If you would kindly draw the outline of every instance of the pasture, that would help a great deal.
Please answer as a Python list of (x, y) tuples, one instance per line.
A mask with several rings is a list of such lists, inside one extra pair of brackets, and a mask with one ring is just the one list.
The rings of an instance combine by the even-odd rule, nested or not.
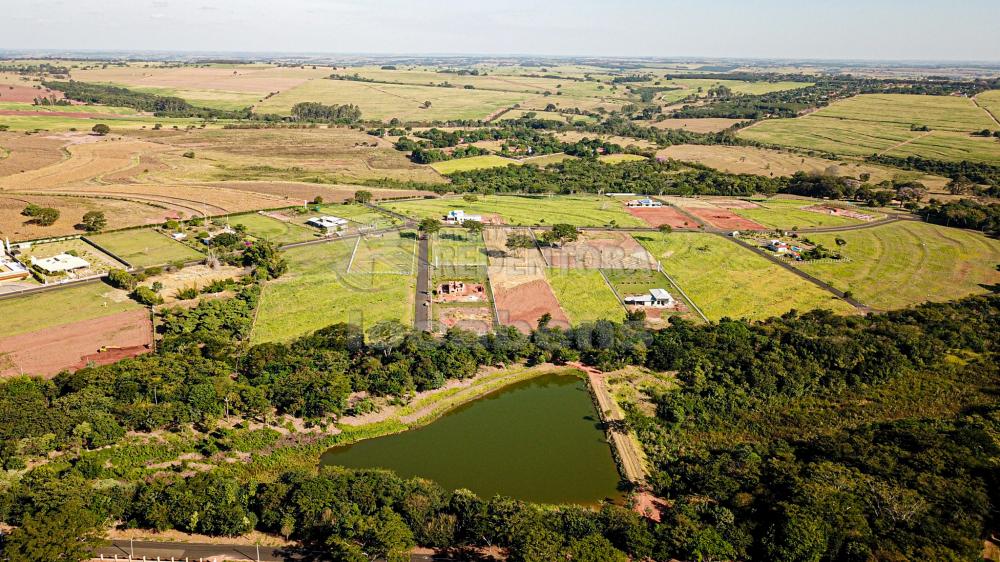
[(457, 172), (477, 170), (480, 169), (502, 167), (510, 165), (518, 165), (522, 162), (496, 155), (484, 155), (443, 161), (430, 164), (430, 167), (439, 173), (445, 175)]
[(129, 298), (125, 291), (115, 289), (100, 281), (71, 286), (20, 297), (0, 300), (0, 315), (6, 319), (0, 326), (0, 339), (54, 327), (65, 324), (109, 316), (128, 311), (141, 310), (141, 306)]
[(354, 241), (355, 248), (348, 263), (347, 272), (358, 274), (374, 274), (416, 275), (417, 247), (417, 235), (412, 232), (390, 232), (383, 234), (362, 236)]
[(659, 150), (655, 156), (659, 158), (668, 158), (705, 165), (728, 173), (751, 174), (773, 177), (790, 176), (799, 171), (818, 174), (830, 174), (856, 178), (865, 173), (870, 175), (869, 182), (875, 184), (886, 180), (919, 181), (933, 191), (942, 191), (949, 180), (942, 177), (850, 160), (833, 160), (778, 150), (749, 147), (741, 147), (718, 145), (675, 145)]
[[(836, 102), (828, 107), (798, 118), (768, 120), (740, 131), (739, 135), (752, 140), (850, 156), (869, 156), (876, 153), (892, 156), (922, 156), (935, 159), (992, 162), (1000, 160), (1000, 144), (991, 139), (970, 136), (970, 132), (997, 126), (987, 113), (968, 99), (945, 96), (886, 95), (863, 95)], [(928, 126), (932, 130), (925, 132), (910, 130), (912, 126)]]
[(134, 267), (142, 268), (202, 260), (205, 256), (199, 252), (158, 232), (147, 229), (137, 229), (95, 235), (87, 237), (101, 247), (127, 262)]
[(546, 271), (546, 277), (561, 307), (573, 325), (602, 320), (621, 321), (625, 315), (625, 310), (602, 276), (600, 271), (595, 269), (579, 269), (551, 268)]
[[(296, 103), (309, 101), (327, 104), (354, 104), (360, 108), (364, 118), (386, 121), (395, 118), (405, 121), (427, 121), (457, 119), (484, 119), (499, 110), (530, 99), (528, 94), (512, 92), (462, 89), (419, 85), (402, 85), (323, 79), (310, 80), (261, 102), (254, 108), (260, 113), (289, 114), (291, 109)], [(425, 107), (425, 102), (430, 102), (430, 106)]]
[(995, 119), (1000, 120), (1000, 90), (989, 90), (991, 91), (984, 92), (976, 96), (976, 100), (979, 106), (983, 108), (991, 114)]
[[(847, 259), (843, 261), (804, 262), (799, 265), (804, 270), (842, 290), (851, 291), (859, 301), (879, 309), (900, 308), (926, 301), (942, 301), (987, 292), (983, 285), (1000, 283), (1000, 273), (995, 266), (1000, 260), (1000, 242), (972, 232), (916, 222), (904, 221), (863, 230), (807, 235), (808, 239), (842, 253)], [(838, 237), (847, 243), (841, 246), (835, 242)]]
[(348, 322), (362, 326), (366, 329), (383, 320), (398, 320), (407, 325), (412, 324), (415, 289), (415, 275), (402, 275), (374, 273), (347, 273), (347, 268), (355, 243), (352, 239), (292, 248), (284, 252), (289, 264), (289, 272), (277, 280), (267, 283), (263, 289), (251, 339), (255, 343), (290, 340), (335, 323)]
[(317, 230), (311, 230), (294, 222), (281, 220), (268, 216), (254, 213), (229, 217), (229, 224), (233, 226), (240, 225), (246, 228), (247, 233), (256, 238), (267, 240), (279, 245), (313, 239), (317, 234)]
[[(145, 202), (97, 197), (13, 194), (0, 193), (0, 235), (13, 241), (21, 241), (47, 237), (77, 234), (81, 232), (79, 225), (84, 214), (90, 211), (103, 211), (107, 219), (107, 229), (113, 229), (144, 224), (157, 224), (166, 220), (168, 212), (161, 207)], [(60, 212), (60, 216), (52, 226), (42, 226), (30, 221), (29, 217), (25, 217), (20, 213), (28, 203), (55, 208)]]
[(635, 154), (608, 154), (606, 155), (602, 155), (598, 157), (599, 160), (607, 164), (616, 164), (628, 162), (643, 161), (648, 159), (644, 156)]
[(441, 198), (385, 203), (384, 207), (392, 211), (417, 218), (441, 218), (451, 210), (463, 209), (470, 214), (482, 214), (485, 222), (498, 222), (510, 225), (547, 225), (561, 223), (572, 224), (576, 226), (647, 226), (642, 220), (628, 214), (621, 202), (606, 197), (594, 196), (505, 196), (479, 196), (476, 201), (469, 202), (459, 198)]
[(725, 317), (757, 320), (779, 315), (793, 309), (803, 311), (820, 308), (840, 313), (852, 313), (853, 307), (809, 282), (720, 236), (701, 233), (673, 233), (667, 235), (652, 233), (648, 235), (637, 235), (636, 239), (661, 261), (663, 268), (679, 285), (711, 321)]
[[(857, 219), (809, 209), (822, 207), (814, 201), (793, 199), (772, 198), (761, 201), (754, 201), (755, 206), (751, 208), (735, 208), (733, 212), (767, 227), (786, 230), (799, 228), (850, 226), (860, 224), (866, 221)], [(874, 220), (886, 216), (879, 212), (862, 208), (846, 207), (855, 212), (868, 215)]]

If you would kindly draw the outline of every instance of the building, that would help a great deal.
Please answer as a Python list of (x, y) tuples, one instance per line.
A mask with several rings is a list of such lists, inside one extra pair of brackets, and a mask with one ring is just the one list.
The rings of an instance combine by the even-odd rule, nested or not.
[(770, 250), (777, 253), (782, 254), (789, 252), (789, 245), (785, 242), (775, 239), (771, 239), (766, 247)]
[(662, 207), (663, 203), (659, 201), (653, 200), (649, 198), (645, 198), (641, 199), (636, 199), (627, 201), (626, 204), (629, 207), (642, 207), (651, 208)]
[(179, 232), (175, 232), (170, 235), (174, 240), (180, 241), (186, 239), (187, 235), (184, 233)]
[(650, 307), (665, 308), (672, 307), (677, 303), (669, 292), (661, 288), (650, 289), (649, 294), (632, 296), (627, 296), (623, 299), (626, 305), (632, 305)]
[(323, 229), (336, 230), (347, 225), (349, 221), (340, 217), (326, 215), (326, 216), (313, 217), (307, 220), (306, 224)]
[(460, 294), (465, 292), (466, 286), (464, 282), (460, 281), (450, 281), (445, 283), (440, 286), (440, 292), (443, 294)]
[(467, 221), (483, 222), (481, 215), (466, 214), (464, 210), (452, 210), (445, 216), (444, 221), (449, 224), (462, 224)]
[(39, 259), (32, 256), (30, 260), (31, 265), (40, 269), (49, 274), (62, 273), (90, 267), (90, 263), (79, 257), (63, 253), (49, 258)]
[(4, 245), (0, 250), (0, 281), (19, 280), (27, 278), (30, 274), (27, 268), (13, 257), (13, 252), (9, 240), (5, 240)]

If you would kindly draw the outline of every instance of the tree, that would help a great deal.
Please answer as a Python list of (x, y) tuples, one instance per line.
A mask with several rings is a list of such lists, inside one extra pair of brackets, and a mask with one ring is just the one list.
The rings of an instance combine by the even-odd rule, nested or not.
[(50, 226), (58, 220), (60, 213), (57, 209), (49, 207), (44, 207), (34, 204), (29, 204), (21, 212), (22, 216), (26, 216), (31, 217), (30, 223), (36, 224), (42, 226)]
[(34, 515), (26, 515), (21, 526), (11, 533), (0, 555), (10, 562), (67, 561), (78, 562), (91, 559), (98, 547), (106, 543), (102, 537), (101, 522), (96, 515), (75, 501), (52, 510)]
[(254, 266), (258, 275), (266, 279), (273, 279), (279, 277), (287, 271), (287, 262), (276, 247), (271, 242), (263, 240), (257, 240), (248, 248), (243, 252), (242, 261), (244, 266)]
[(658, 231), (663, 234), (668, 234), (672, 233), (672, 229), (671, 225), (667, 224), (663, 224), (658, 227)]
[(105, 228), (107, 224), (107, 220), (104, 211), (89, 211), (82, 216), (82, 223), (86, 231), (93, 232), (99, 231)]
[(510, 235), (509, 234), (505, 245), (508, 250), (519, 254), (519, 250), (531, 248), (535, 246), (534, 240), (529, 236), (524, 234), (515, 233)]
[(355, 192), (354, 197), (355, 201), (362, 204), (368, 204), (373, 199), (373, 195), (370, 191), (364, 190), (359, 190)]
[(431, 107), (432, 106), (432, 102), (430, 101), (425, 101), (424, 103), (423, 101), (422, 107), (423, 109), (427, 109)]
[(426, 234), (432, 234), (436, 233), (440, 231), (442, 227), (441, 223), (438, 219), (430, 218), (426, 218), (421, 220), (417, 228), (422, 232)]
[(484, 226), (482, 222), (473, 220), (467, 220), (463, 222), (463, 226), (465, 227), (469, 234), (478, 235), (482, 233), (484, 229)]
[(110, 269), (107, 275), (107, 283), (114, 287), (125, 290), (132, 291), (137, 285), (138, 281), (134, 275), (122, 269)]
[(111, 130), (109, 126), (105, 124), (97, 124), (92, 127), (92, 132), (99, 136), (104, 136), (110, 133)]

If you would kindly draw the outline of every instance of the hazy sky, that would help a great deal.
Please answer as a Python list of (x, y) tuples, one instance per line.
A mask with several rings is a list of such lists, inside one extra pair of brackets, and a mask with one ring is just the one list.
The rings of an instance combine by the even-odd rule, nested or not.
[(393, 0), (0, 0), (0, 48), (124, 50), (313, 52), (334, 53), (434, 53), (811, 58), (962, 60), (1000, 61), (1000, 2), (993, 0)]

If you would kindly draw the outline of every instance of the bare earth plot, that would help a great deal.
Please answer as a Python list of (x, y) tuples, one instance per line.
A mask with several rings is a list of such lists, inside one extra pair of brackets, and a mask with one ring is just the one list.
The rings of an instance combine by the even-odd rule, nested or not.
[(52, 375), (64, 368), (79, 367), (82, 360), (113, 361), (120, 359), (115, 351), (100, 353), (100, 348), (105, 345), (126, 347), (125, 353), (140, 353), (145, 351), (135, 347), (148, 344), (152, 336), (148, 311), (129, 299), (126, 293), (99, 282), (93, 282), (0, 301), (0, 314), (6, 320), (0, 329), (0, 371), (5, 376), (23, 373)]
[(710, 320), (717, 320), (723, 317), (761, 319), (782, 314), (792, 309), (804, 311), (816, 308), (828, 309), (840, 313), (853, 313), (853, 307), (809, 282), (720, 236), (702, 233), (674, 233), (667, 235), (652, 233), (635, 236), (650, 252), (662, 262), (663, 268), (680, 286)]
[(570, 321), (562, 309), (545, 276), (547, 265), (540, 252), (534, 248), (508, 253), (505, 246), (507, 236), (514, 232), (528, 234), (528, 229), (489, 229), (484, 232), (485, 243), (490, 255), (489, 277), (500, 322), (505, 325), (510, 325), (527, 334), (537, 326), (538, 319), (546, 313), (552, 316), (551, 326), (569, 327)]
[[(656, 267), (656, 260), (638, 243), (628, 233), (608, 231), (588, 231), (581, 234), (577, 241), (552, 247), (542, 247), (541, 251), (549, 267), (560, 269), (582, 268), (587, 269), (652, 269)], [(541, 232), (535, 233), (540, 236)]]
[(667, 225), (673, 228), (693, 228), (698, 225), (689, 217), (673, 207), (664, 205), (665, 206), (652, 208), (632, 207), (625, 207), (628, 213), (646, 222), (649, 226), (656, 227)]
[[(842, 290), (850, 290), (856, 298), (868, 305), (881, 309), (900, 308), (926, 301), (943, 301), (988, 292), (984, 286), (1000, 283), (1000, 272), (995, 267), (1000, 261), (1000, 242), (973, 232), (916, 222), (904, 221), (863, 230), (808, 235), (809, 239), (841, 252), (848, 260), (840, 261), (805, 262), (799, 265), (802, 269)], [(839, 247), (834, 240), (839, 237), (847, 242)]]
[[(0, 177), (6, 176), (55, 164), (63, 159), (65, 155), (61, 149), (65, 141), (40, 135), (29, 135), (0, 132)], [(4, 92), (0, 86), (0, 93)]]

